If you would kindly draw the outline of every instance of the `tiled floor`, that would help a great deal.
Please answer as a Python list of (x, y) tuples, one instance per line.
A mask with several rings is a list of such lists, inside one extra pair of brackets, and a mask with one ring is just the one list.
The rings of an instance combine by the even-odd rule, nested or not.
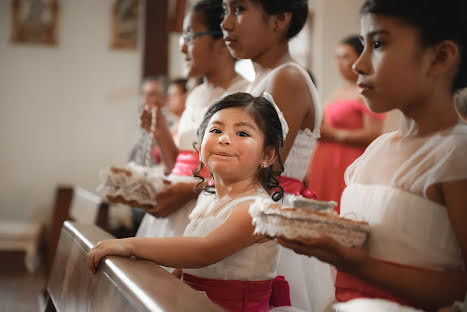
[(39, 310), (39, 303), (38, 299), (41, 291), (45, 286), (46, 280), (45, 266), (41, 265), (35, 273), (29, 273), (25, 267), (24, 262), (24, 253), (18, 252), (0, 252), (0, 311), (34, 312)]

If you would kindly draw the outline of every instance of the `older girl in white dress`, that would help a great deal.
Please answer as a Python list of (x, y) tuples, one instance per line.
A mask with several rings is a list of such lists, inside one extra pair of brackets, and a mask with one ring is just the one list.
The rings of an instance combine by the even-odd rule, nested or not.
[(369, 222), (371, 229), (368, 249), (346, 248), (327, 238), (280, 242), (298, 252), (318, 257), (337, 266), (340, 270), (336, 282), (336, 297), (340, 302), (356, 298), (381, 298), (430, 310), (449, 305), (456, 300), (463, 300), (467, 290), (467, 275), (465, 268), (467, 253), (467, 126), (460, 121), (454, 107), (453, 93), (467, 85), (467, 4), (465, 0), (446, 0), (441, 5), (438, 1), (415, 0), (404, 3), (392, 0), (367, 0), (362, 8), (362, 33), (365, 49), (354, 65), (362, 95), (373, 112), (383, 112), (398, 108), (402, 113), (400, 130), (379, 137), (371, 144), (363, 155), (350, 166), (346, 173), (347, 187), (342, 196), (341, 214), (352, 213)]
[[(301, 0), (286, 1), (248, 0), (237, 1), (224, 0), (225, 15), (221, 25), (227, 46), (234, 57), (252, 60), (256, 76), (246, 91), (256, 96), (269, 92), (284, 115), (290, 128), (282, 155), (285, 160), (285, 170), (279, 180), (285, 192), (289, 194), (311, 196), (312, 192), (304, 187), (303, 181), (314, 147), (319, 136), (319, 131), (322, 119), (322, 112), (319, 104), (316, 90), (307, 72), (293, 60), (289, 52), (288, 40), (296, 35), (301, 30), (307, 19), (308, 9), (307, 1)], [(283, 249), (280, 256), (279, 267), (279, 274), (284, 275), (290, 284), (292, 305), (307, 311), (315, 311), (333, 295), (333, 285), (329, 265), (321, 263), (316, 259), (303, 257), (287, 249)]]
[(162, 162), (166, 173), (171, 173), (169, 178), (173, 183), (155, 196), (158, 204), (146, 210), (146, 214), (137, 232), (138, 237), (166, 237), (182, 235), (185, 228), (189, 221), (188, 217), (196, 203), (199, 192), (194, 191), (194, 183), (191, 172), (198, 167), (199, 157), (192, 145), (197, 139), (196, 132), (208, 107), (224, 95), (243, 90), (248, 82), (235, 72), (234, 67), (235, 61), (230, 54), (223, 41), (220, 26), (222, 11), (222, 0), (204, 0), (196, 3), (184, 19), (184, 32), (181, 42), (181, 50), (185, 55), (187, 75), (191, 77), (204, 76), (204, 82), (192, 90), (186, 101), (186, 108), (181, 117), (177, 137), (173, 140), (170, 131), (162, 114), (157, 114), (156, 126), (154, 130), (154, 136), (160, 145)]
[[(212, 174), (215, 184), (215, 200), (205, 205), (198, 205), (190, 216), (190, 220), (183, 237), (155, 238), (133, 238), (106, 240), (98, 243), (89, 253), (88, 264), (90, 270), (95, 273), (100, 261), (106, 255), (134, 256), (151, 260), (166, 266), (184, 268), (183, 280), (195, 289), (206, 292), (209, 298), (229, 311), (268, 311), (271, 306), (290, 305), (287, 282), (277, 277), (278, 244), (260, 235), (253, 234), (254, 230), (251, 217), (248, 212), (251, 203), (258, 198), (275, 203), (268, 193), (279, 184), (275, 177), (275, 167), (283, 168), (279, 153), (282, 147), (284, 135), (280, 113), (271, 102), (263, 97), (254, 97), (246, 93), (237, 93), (223, 98), (208, 109), (199, 131), (199, 140), (201, 163), (198, 174), (205, 165)], [(280, 189), (271, 196), (278, 201), (283, 195)]]

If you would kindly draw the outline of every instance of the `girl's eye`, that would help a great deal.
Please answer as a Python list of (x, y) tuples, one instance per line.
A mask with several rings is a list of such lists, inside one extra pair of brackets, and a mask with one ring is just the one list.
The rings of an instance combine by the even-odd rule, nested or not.
[(241, 6), (235, 6), (234, 9), (234, 13), (237, 15), (241, 14), (241, 12), (245, 10), (245, 8)]
[(249, 137), (249, 134), (243, 131), (241, 131), (236, 134), (242, 137)]
[(382, 44), (382, 42), (378, 40), (374, 40), (373, 43), (373, 47), (374, 49), (378, 49), (381, 48)]
[(220, 17), (222, 20), (229, 14), (229, 11), (227, 7), (225, 7), (224, 6), (223, 11)]
[(222, 132), (218, 129), (214, 128), (208, 131), (211, 133), (220, 133)]

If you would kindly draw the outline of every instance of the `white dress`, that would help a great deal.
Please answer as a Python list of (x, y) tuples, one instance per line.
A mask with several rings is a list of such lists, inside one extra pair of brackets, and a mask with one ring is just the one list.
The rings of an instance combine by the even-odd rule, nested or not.
[(405, 136), (399, 132), (389, 133), (381, 136), (370, 145), (362, 156), (357, 159), (347, 170), (345, 176), (347, 186), (342, 195), (341, 215), (353, 215), (368, 222), (371, 227), (369, 242), (369, 255), (374, 258), (399, 264), (436, 270), (451, 271), (465, 270), (465, 263), (448, 216), (446, 207), (428, 198), (427, 191), (433, 184), (467, 179), (467, 125), (458, 124), (454, 127), (422, 137)]
[[(207, 110), (212, 104), (223, 96), (236, 92), (244, 90), (248, 82), (239, 76), (232, 83), (227, 90), (219, 87), (214, 89), (204, 83), (194, 89), (189, 95), (186, 100), (186, 107), (180, 119), (178, 130), (178, 136), (175, 140), (179, 150), (193, 150), (193, 144), (197, 139), (197, 130)], [(146, 213), (138, 230), (136, 236), (139, 237), (173, 237), (182, 235), (189, 221), (188, 217), (196, 203), (196, 199), (188, 202), (182, 207), (167, 217), (165, 218), (156, 218), (150, 214)], [(191, 181), (197, 181), (194, 177), (171, 175), (167, 178), (173, 183)]]
[[(278, 245), (273, 241), (269, 241), (261, 244), (253, 244), (237, 252), (231, 256), (215, 264), (199, 269), (184, 269), (185, 273), (191, 274), (199, 277), (215, 279), (228, 280), (257, 281), (270, 280), (276, 277), (277, 273), (277, 263), (279, 251)], [(210, 209), (216, 209), (213, 199), (214, 195), (204, 195), (211, 198), (200, 200), (190, 216), (190, 222), (185, 229), (184, 236), (197, 237), (203, 237), (224, 223), (234, 208), (241, 202), (258, 198), (264, 198), (273, 202), (269, 195), (262, 189), (260, 193), (256, 195), (241, 197), (225, 205), (219, 212), (209, 215)], [(200, 215), (208, 217), (199, 218)]]
[[(278, 274), (285, 276), (290, 285), (292, 306), (297, 307), (306, 311), (318, 311), (334, 294), (334, 289), (333, 282), (329, 265), (320, 261), (316, 258), (299, 255), (290, 249), (281, 247), (279, 259)], [(319, 130), (322, 120), (322, 110), (319, 104), (317, 92), (307, 72), (296, 63), (292, 62), (281, 65), (269, 72), (258, 82), (256, 81), (245, 90), (255, 96), (259, 96), (263, 94), (268, 83), (275, 73), (285, 67), (292, 66), (299, 69), (307, 83), (314, 102), (315, 118), (315, 129), (300, 129), (297, 134), (291, 149), (284, 164), (284, 171), (282, 175), (300, 180), (304, 179), (310, 159), (317, 141), (320, 136)], [(288, 193), (284, 199), (284, 203), (288, 201)]]

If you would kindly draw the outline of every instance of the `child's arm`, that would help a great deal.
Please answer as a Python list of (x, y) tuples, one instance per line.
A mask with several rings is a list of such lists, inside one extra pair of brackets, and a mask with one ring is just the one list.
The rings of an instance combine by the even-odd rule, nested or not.
[(310, 93), (308, 85), (301, 72), (293, 66), (288, 66), (277, 71), (270, 80), (265, 90), (273, 97), (274, 101), (283, 114), (288, 124), (289, 130), (281, 155), (283, 162), (287, 159), (288, 154), (295, 140), (298, 131), (304, 126), (312, 130), (318, 125), (314, 125), (315, 113), (314, 109), (313, 98)]
[(178, 182), (180, 183), (171, 184), (167, 186), (162, 190), (156, 193), (154, 198), (157, 202), (157, 205), (153, 206), (149, 206), (143, 207), (147, 213), (151, 214), (157, 218), (164, 218), (168, 216), (179, 209), (185, 204), (191, 200), (196, 199), (200, 192), (200, 191), (195, 190), (195, 186), (199, 183), (197, 182)]
[[(463, 300), (467, 289), (467, 275), (466, 271), (448, 272), (418, 269), (393, 265), (379, 261), (367, 256), (366, 251), (362, 249), (345, 247), (339, 244), (331, 238), (287, 240), (281, 238), (278, 242), (286, 247), (294, 249), (298, 253), (316, 257), (323, 261), (333, 264), (339, 269), (352, 274), (360, 278), (376, 284), (402, 297), (406, 298), (415, 304), (430, 309), (438, 308), (449, 305), (456, 300)], [(450, 220), (462, 251), (464, 262), (467, 258), (467, 229), (465, 225), (467, 220), (467, 211), (466, 207), (467, 199), (467, 180), (442, 183), (442, 189)]]
[(363, 128), (359, 129), (339, 129), (330, 127), (324, 131), (328, 131), (327, 136), (330, 140), (342, 143), (360, 146), (365, 146), (369, 144), (379, 136), (382, 134), (383, 124), (383, 120), (371, 115), (363, 114)]
[(246, 201), (240, 203), (232, 212), (224, 223), (204, 237), (180, 237), (158, 238), (133, 238), (106, 240), (100, 242), (88, 253), (88, 266), (91, 271), (95, 272), (100, 260), (107, 255), (111, 255), (128, 256), (133, 255), (137, 257), (151, 260), (161, 265), (170, 267), (187, 268), (201, 268), (218, 262), (226, 258), (261, 239), (262, 235), (253, 235), (254, 227), (248, 211), (251, 201)]
[[(175, 143), (171, 132), (168, 126), (166, 118), (162, 112), (160, 106), (155, 109), (157, 113), (156, 118), (156, 123), (153, 134), (155, 139), (156, 139), (160, 148), (161, 158), (162, 163), (164, 167), (165, 174), (169, 174), (173, 168), (179, 151)], [(151, 126), (151, 111), (144, 109), (140, 117), (141, 127), (148, 132), (152, 131)]]

